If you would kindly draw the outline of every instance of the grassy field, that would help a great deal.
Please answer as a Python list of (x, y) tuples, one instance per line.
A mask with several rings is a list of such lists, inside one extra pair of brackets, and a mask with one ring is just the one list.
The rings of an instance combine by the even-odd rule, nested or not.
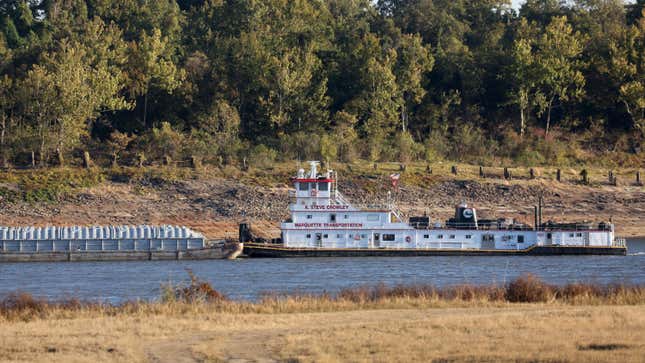
[(82, 314), (74, 317), (3, 323), (0, 332), (0, 361), (93, 362), (97, 361), (134, 362), (247, 362), (273, 361), (296, 362), (378, 361), (383, 362), (499, 362), (642, 362), (645, 355), (645, 343), (641, 337), (645, 327), (645, 308), (641, 306), (565, 306), (542, 304), (524, 304), (498, 307), (426, 308), (363, 310), (317, 313), (282, 313), (278, 314), (199, 312), (188, 310), (184, 313), (150, 314), (144, 312), (113, 316)]
[(160, 302), (126, 304), (117, 306), (86, 304), (73, 300), (55, 303), (41, 301), (24, 294), (17, 294), (0, 301), (0, 361), (94, 362), (98, 361), (139, 362), (430, 362), (642, 362), (645, 355), (645, 341), (641, 338), (645, 327), (645, 287), (584, 285), (550, 286), (528, 275), (503, 286), (459, 286), (437, 289), (430, 286), (368, 287), (349, 289), (335, 295), (269, 296), (256, 303), (228, 301), (206, 283), (194, 278), (189, 286), (166, 288)]

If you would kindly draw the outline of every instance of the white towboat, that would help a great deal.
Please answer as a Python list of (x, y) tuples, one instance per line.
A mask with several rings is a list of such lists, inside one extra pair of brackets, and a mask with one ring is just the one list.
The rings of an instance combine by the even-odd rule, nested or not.
[(478, 220), (476, 210), (464, 203), (456, 207), (455, 217), (445, 222), (431, 221), (428, 216), (411, 217), (407, 222), (391, 203), (361, 207), (352, 205), (338, 190), (335, 171), (330, 170), (320, 175), (318, 171), (319, 162), (312, 161), (308, 172), (301, 168), (292, 180), (295, 190), (289, 191), (293, 201), (289, 208), (292, 217), (281, 224), (282, 239), (277, 243), (256, 243), (248, 232), (248, 226), (242, 224), (240, 231), (241, 242), (245, 242), (244, 253), (251, 257), (281, 257), (380, 256), (461, 255), (513, 255), (536, 254), (540, 255), (591, 254), (626, 255), (625, 240), (615, 238), (614, 224), (601, 222), (595, 225), (583, 223), (541, 223), (537, 210), (535, 227), (505, 219), (493, 220)]

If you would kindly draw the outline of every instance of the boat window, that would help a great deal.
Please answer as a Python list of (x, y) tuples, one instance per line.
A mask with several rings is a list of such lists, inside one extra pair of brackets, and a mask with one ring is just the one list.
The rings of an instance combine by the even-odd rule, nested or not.
[(346, 213), (344, 216), (344, 219), (348, 219), (348, 215)]
[(312, 219), (312, 215), (307, 215), (306, 219), (307, 218), (308, 219)]
[(377, 221), (379, 220), (379, 216), (376, 214), (368, 214), (367, 216), (367, 220), (370, 221)]
[(309, 184), (307, 183), (301, 182), (299, 183), (299, 187), (298, 189), (302, 191), (306, 191), (309, 190)]
[(328, 234), (324, 234), (323, 237), (324, 238), (328, 238)]
[(306, 237), (307, 238), (311, 238), (311, 234), (307, 234)]
[(570, 233), (569, 236), (570, 237), (574, 237), (574, 233)]
[(426, 233), (424, 236), (425, 239), (428, 239), (429, 237), (428, 233), (427, 235)]
[(382, 237), (383, 241), (394, 241), (395, 239), (395, 235), (393, 234), (383, 234)]
[(341, 234), (337, 234), (336, 237), (338, 238), (342, 238), (343, 235)]
[(377, 241), (380, 239), (380, 234), (378, 233), (374, 233), (374, 240)]
[(451, 239), (455, 239), (455, 235), (450, 235), (449, 239), (450, 238)]
[(439, 239), (443, 239), (443, 236), (444, 235), (440, 234), (436, 237)]
[(524, 241), (524, 236), (522, 235), (518, 235), (517, 238), (517, 242), (519, 243), (523, 243)]
[(321, 191), (328, 191), (328, 189), (329, 183), (325, 182), (323, 183), (318, 183), (318, 190)]
[(576, 237), (582, 237), (582, 233), (576, 233)]
[(466, 235), (465, 238), (467, 239), (471, 239), (472, 237), (472, 235)]
[(336, 214), (330, 214), (330, 221), (331, 223), (335, 223), (336, 221)]
[(367, 237), (366, 234), (361, 234), (361, 238), (366, 238)]

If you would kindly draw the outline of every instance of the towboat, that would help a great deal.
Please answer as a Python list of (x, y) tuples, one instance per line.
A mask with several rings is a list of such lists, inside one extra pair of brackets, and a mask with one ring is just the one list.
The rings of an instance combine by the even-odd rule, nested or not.
[[(614, 223), (541, 223), (541, 207), (536, 207), (535, 224), (532, 226), (509, 219), (478, 219), (476, 209), (465, 203), (456, 206), (454, 218), (441, 222), (432, 220), (427, 216), (416, 216), (405, 219), (389, 198), (385, 204), (377, 205), (358, 206), (349, 202), (338, 189), (336, 172), (330, 169), (323, 173), (318, 172), (319, 162), (311, 160), (309, 172), (301, 168), (291, 181), (295, 190), (289, 191), (292, 202), (289, 207), (291, 217), (281, 224), (281, 238), (273, 241), (257, 240), (253, 238), (248, 224), (240, 224), (240, 241), (244, 243), (244, 254), (250, 257), (311, 257), (398, 256), (469, 255), (626, 255), (626, 240), (615, 237)], [(398, 181), (398, 175), (392, 175), (393, 185)]]

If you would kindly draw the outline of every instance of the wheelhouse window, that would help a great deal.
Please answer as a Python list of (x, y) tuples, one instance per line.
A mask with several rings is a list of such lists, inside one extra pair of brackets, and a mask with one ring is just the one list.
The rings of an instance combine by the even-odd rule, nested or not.
[(309, 183), (305, 183), (301, 182), (300, 181), (298, 189), (301, 191), (308, 191), (309, 189)]
[(382, 236), (382, 240), (385, 241), (394, 241), (395, 239), (395, 235), (393, 234), (383, 234)]
[(582, 237), (582, 233), (576, 233), (576, 237)]
[(370, 221), (377, 221), (379, 220), (379, 216), (376, 214), (368, 214), (367, 216), (367, 220)]
[(325, 182), (323, 183), (318, 183), (318, 191), (328, 191), (329, 189), (329, 183)]

